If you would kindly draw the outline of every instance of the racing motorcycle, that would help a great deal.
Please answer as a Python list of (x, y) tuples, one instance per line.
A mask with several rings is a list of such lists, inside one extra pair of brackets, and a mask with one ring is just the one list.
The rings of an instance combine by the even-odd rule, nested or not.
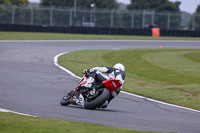
[(70, 104), (74, 105), (78, 105), (83, 107), (87, 109), (92, 109), (101, 108), (104, 103), (108, 100), (111, 94), (110, 93), (115, 90), (122, 86), (122, 84), (120, 80), (114, 79), (110, 79), (103, 81), (99, 83), (95, 83), (92, 88), (87, 88), (82, 86), (87, 83), (87, 79), (88, 79), (87, 75), (85, 74), (78, 83), (74, 90), (67, 94), (61, 99), (60, 103), (62, 106), (66, 106)]

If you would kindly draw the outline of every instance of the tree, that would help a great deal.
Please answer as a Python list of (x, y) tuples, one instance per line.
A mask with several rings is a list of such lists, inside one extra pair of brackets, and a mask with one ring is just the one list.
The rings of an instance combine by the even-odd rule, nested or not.
[(9, 5), (28, 5), (29, 1), (28, 3), (28, 0), (0, 0), (0, 4)]
[[(2, 5), (0, 9), (0, 19), (1, 23), (11, 23), (13, 22), (12, 17), (13, 13), (16, 16), (16, 15), (18, 16), (14, 18), (16, 19), (14, 20), (18, 19), (18, 21), (25, 22), (27, 14), (26, 10), (20, 9), (14, 9), (14, 6), (11, 5), (24, 6), (28, 5), (29, 1), (28, 3), (28, 0), (0, 0), (0, 5)], [(11, 6), (12, 6), (12, 8), (8, 7)]]
[[(154, 23), (159, 25), (160, 28), (168, 28), (166, 27), (170, 26), (170, 28), (175, 29), (180, 28), (181, 24), (181, 15), (179, 5), (180, 7), (181, 2), (171, 2), (168, 0), (131, 0), (131, 4), (129, 5), (128, 5), (127, 9), (132, 10), (140, 10), (140, 12), (136, 13), (135, 16), (135, 20), (140, 20), (136, 25), (136, 26), (142, 23), (144, 17), (148, 17), (150, 19), (146, 19), (145, 22), (145, 24), (151, 24), (152, 21), (154, 21)], [(154, 20), (147, 22), (146, 21), (152, 19), (153, 17), (151, 16), (154, 16)], [(148, 10), (154, 11), (156, 12), (152, 12), (148, 13)], [(176, 12), (175, 14), (169, 13), (171, 12)], [(143, 13), (144, 10), (147, 13)], [(170, 25), (168, 25), (168, 22), (170, 22)], [(169, 20), (171, 21), (168, 21)]]
[(197, 13), (200, 13), (200, 6), (199, 4), (196, 10)]
[[(41, 0), (41, 5), (46, 6), (52, 6), (61, 7), (59, 6), (66, 7), (73, 7), (74, 3), (74, 0)], [(80, 0), (77, 0), (77, 6), (81, 5), (80, 4)]]
[[(76, 0), (76, 5), (79, 8), (89, 8), (89, 9), (91, 8), (91, 4), (95, 4), (96, 9), (97, 8), (104, 9), (117, 9), (118, 7), (118, 3), (114, 0), (105, 1), (101, 0)], [(46, 6), (50, 6), (65, 7), (74, 7), (74, 2), (75, 0), (41, 0), (41, 5)]]
[[(86, 6), (88, 8), (90, 8), (92, 6), (90, 5), (94, 3), (96, 8), (103, 9), (116, 9), (119, 7), (118, 3), (114, 0), (105, 0), (107, 1), (103, 0), (85, 0)], [(81, 0), (81, 2), (84, 6), (84, 0)]]
[(199, 4), (196, 10), (196, 11), (191, 18), (189, 23), (188, 24), (188, 29), (193, 30), (200, 30), (200, 6)]
[(148, 10), (163, 11), (180, 11), (179, 6), (181, 3), (182, 2), (178, 2), (178, 1), (174, 3), (175, 2), (171, 2), (168, 0), (131, 0), (131, 4), (127, 6), (129, 7), (126, 8), (133, 10)]

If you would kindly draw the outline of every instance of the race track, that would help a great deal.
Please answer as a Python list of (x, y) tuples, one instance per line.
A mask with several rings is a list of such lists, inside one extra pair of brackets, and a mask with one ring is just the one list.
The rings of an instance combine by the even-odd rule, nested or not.
[(82, 121), (92, 123), (96, 123), (115, 127), (126, 128), (137, 130), (186, 133), (200, 133), (200, 112), (167, 105), (165, 104), (154, 102), (145, 98), (141, 98), (122, 93), (120, 93), (118, 97), (111, 102), (107, 109), (101, 110), (87, 110), (80, 107), (72, 106), (64, 107), (59, 104), (61, 98), (75, 86), (78, 80), (56, 66), (54, 64), (53, 60), (56, 55), (63, 52), (69, 52), (78, 50), (93, 49), (116, 49), (139, 48), (158, 48), (162, 45), (168, 48), (193, 48), (200, 49), (200, 42), (196, 41), (192, 42), (176, 41), (0, 41), (0, 108), (22, 113), (36, 116), (70, 120), (75, 121)]

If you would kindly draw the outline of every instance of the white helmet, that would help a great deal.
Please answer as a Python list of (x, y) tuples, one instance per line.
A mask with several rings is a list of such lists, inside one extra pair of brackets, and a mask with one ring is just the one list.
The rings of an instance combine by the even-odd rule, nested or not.
[(113, 66), (113, 67), (120, 70), (125, 71), (125, 69), (124, 65), (120, 64), (122, 63), (118, 63)]

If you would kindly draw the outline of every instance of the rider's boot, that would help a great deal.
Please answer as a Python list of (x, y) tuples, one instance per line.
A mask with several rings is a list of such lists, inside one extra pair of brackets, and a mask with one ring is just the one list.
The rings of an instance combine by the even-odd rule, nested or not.
[(84, 98), (82, 94), (80, 94), (76, 102), (77, 105), (80, 105), (84, 107)]
[(107, 108), (107, 107), (109, 103), (106, 99), (105, 103), (100, 107), (103, 108)]
[(80, 94), (76, 91), (75, 90), (71, 103), (76, 105)]
[(76, 90), (72, 99), (71, 103), (75, 105), (80, 105), (84, 107), (84, 97), (82, 96), (83, 95), (78, 92)]

